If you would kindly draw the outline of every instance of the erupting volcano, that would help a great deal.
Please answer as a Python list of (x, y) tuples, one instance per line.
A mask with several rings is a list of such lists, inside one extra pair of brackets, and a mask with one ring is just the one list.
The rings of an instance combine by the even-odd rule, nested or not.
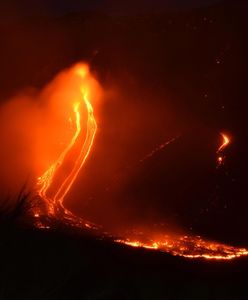
[[(91, 226), (82, 219), (74, 214), (64, 207), (64, 199), (70, 190), (86, 160), (93, 149), (93, 145), (97, 129), (97, 122), (94, 116), (93, 108), (94, 86), (89, 83), (93, 77), (90, 73), (88, 65), (78, 64), (68, 72), (70, 79), (75, 81), (73, 85), (78, 91), (76, 98), (68, 99), (69, 104), (65, 106), (68, 110), (68, 120), (65, 120), (71, 129), (71, 135), (64, 148), (57, 158), (45, 171), (38, 179), (36, 189), (38, 195), (45, 203), (47, 210), (41, 212), (52, 218), (58, 218), (62, 220), (68, 220), (79, 227), (84, 226), (89, 227), (93, 230), (98, 227)], [(246, 255), (248, 255), (248, 250), (205, 240), (198, 236), (171, 234), (166, 234), (152, 230), (143, 230), (135, 233), (128, 231), (119, 237), (113, 238), (113, 234), (104, 233), (103, 237), (110, 238), (113, 242), (125, 244), (129, 246), (157, 250), (189, 258), (226, 259), (230, 259)], [(223, 163), (223, 151), (230, 141), (226, 134), (221, 134), (223, 142), (217, 151), (219, 164)], [(36, 208), (32, 211), (36, 219), (40, 219), (40, 210)], [(146, 159), (154, 153), (152, 152)]]

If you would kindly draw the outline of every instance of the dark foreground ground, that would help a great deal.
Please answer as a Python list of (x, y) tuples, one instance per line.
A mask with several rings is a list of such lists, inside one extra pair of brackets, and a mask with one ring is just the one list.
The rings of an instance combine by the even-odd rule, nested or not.
[(247, 289), (248, 259), (243, 258), (231, 261), (220, 261), (190, 260), (157, 252), (131, 248), (92, 238), (85, 236), (62, 232), (63, 230), (52, 231), (22, 228), (8, 224), (8, 228), (1, 226), (1, 252), (0, 299), (117, 299), (247, 299)]

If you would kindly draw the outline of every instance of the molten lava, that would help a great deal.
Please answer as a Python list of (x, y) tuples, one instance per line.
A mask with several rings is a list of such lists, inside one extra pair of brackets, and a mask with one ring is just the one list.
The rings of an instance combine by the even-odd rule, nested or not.
[[(69, 213), (63, 206), (63, 202), (64, 198), (70, 189), (76, 178), (80, 170), (84, 164), (88, 156), (92, 146), (97, 128), (96, 120), (95, 120), (91, 103), (89, 99), (89, 93), (88, 89), (91, 88), (83, 80), (89, 75), (89, 71), (87, 65), (76, 65), (73, 70), (72, 76), (79, 76), (83, 81), (79, 87), (81, 94), (81, 99), (74, 100), (71, 104), (71, 109), (74, 113), (74, 120), (70, 117), (69, 122), (72, 123), (74, 121), (75, 131), (70, 141), (54, 163), (47, 169), (43, 175), (38, 178), (38, 193), (41, 198), (45, 200), (50, 214), (54, 214), (56, 209), (61, 209), (65, 212)], [(55, 186), (52, 192), (50, 190), (54, 182), (61, 171), (61, 168), (68, 158), (71, 151), (76, 147), (80, 147), (79, 153), (73, 160), (69, 171), (65, 175), (59, 186)], [(87, 118), (86, 137), (83, 142), (80, 138), (82, 131), (81, 122), (84, 122), (81, 118), (81, 107), (84, 105), (87, 111)]]
[(226, 134), (222, 133), (220, 134), (222, 138), (222, 142), (218, 149), (217, 148), (217, 152), (216, 152), (218, 156), (217, 159), (217, 165), (220, 166), (224, 163), (224, 158), (225, 158), (222, 153), (223, 153), (224, 149), (230, 144), (230, 139)]
[(248, 255), (248, 251), (244, 248), (237, 248), (230, 246), (225, 245), (220, 243), (204, 240), (199, 236), (191, 236), (183, 235), (185, 236), (175, 235), (164, 235), (157, 238), (151, 239), (145, 242), (141, 239), (117, 239), (116, 242), (125, 244), (129, 246), (150, 249), (158, 250), (176, 255), (181, 256), (188, 258), (202, 258), (220, 260), (228, 260), (246, 255)]
[[(73, 132), (70, 139), (64, 149), (57, 158), (38, 179), (37, 188), (38, 195), (43, 199), (46, 204), (48, 209), (47, 213), (52, 217), (58, 217), (62, 220), (71, 222), (79, 228), (83, 226), (93, 230), (98, 229), (95, 226), (74, 215), (64, 207), (63, 202), (65, 197), (74, 183), (92, 148), (97, 128), (97, 124), (94, 117), (91, 97), (93, 88), (86, 79), (91, 77), (88, 66), (81, 64), (73, 67), (71, 73), (71, 77), (76, 78), (78, 83), (76, 87), (80, 92), (80, 99), (68, 99), (69, 103), (69, 109), (72, 113), (72, 117), (69, 118), (68, 124), (74, 128)], [(135, 235), (131, 232), (127, 232), (120, 238), (113, 238), (113, 234), (104, 233), (103, 236), (110, 238), (115, 242), (125, 244), (129, 246), (157, 250), (189, 258), (224, 259), (230, 259), (246, 255), (248, 255), (248, 250), (205, 240), (198, 236), (194, 236), (170, 234), (163, 234), (149, 230), (145, 230)], [(223, 142), (216, 153), (220, 154), (230, 141), (226, 134), (221, 134), (223, 138)], [(172, 140), (163, 144), (145, 157), (147, 159), (162, 148), (176, 139)], [(83, 106), (86, 109), (87, 117), (86, 121), (82, 117)], [(34, 211), (34, 217), (39, 218), (40, 214)], [(49, 228), (46, 225), (39, 223), (41, 228)], [(223, 157), (219, 155), (218, 161), (222, 163)], [(70, 218), (61, 218), (61, 214), (65, 216), (70, 216)], [(86, 125), (86, 133), (81, 129)]]
[(222, 143), (219, 148), (218, 147), (217, 153), (219, 153), (224, 150), (227, 146), (229, 143), (230, 145), (230, 139), (226, 134), (222, 133), (221, 134), (223, 140)]

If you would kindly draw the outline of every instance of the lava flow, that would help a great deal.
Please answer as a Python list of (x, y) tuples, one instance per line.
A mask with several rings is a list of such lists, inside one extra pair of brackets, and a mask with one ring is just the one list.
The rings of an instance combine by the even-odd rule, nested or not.
[(186, 235), (182, 236), (170, 235), (164, 235), (159, 238), (151, 239), (145, 242), (135, 239), (128, 239), (124, 240), (120, 239), (117, 239), (116, 242), (123, 243), (129, 246), (135, 247), (139, 247), (148, 249), (161, 250), (159, 251), (170, 253), (174, 255), (182, 256), (188, 258), (202, 258), (220, 260), (228, 260), (246, 255), (248, 255), (248, 250), (241, 248), (237, 248), (219, 243), (204, 240), (199, 236), (190, 236)]
[[(71, 213), (63, 207), (63, 199), (70, 189), (76, 178), (80, 170), (84, 164), (88, 156), (92, 146), (97, 128), (96, 120), (95, 120), (91, 103), (89, 99), (89, 88), (91, 87), (84, 82), (85, 78), (89, 77), (89, 73), (88, 66), (84, 65), (76, 65), (73, 70), (72, 75), (81, 78), (82, 82), (79, 87), (78, 87), (81, 93), (81, 99), (74, 100), (71, 104), (71, 109), (74, 113), (75, 132), (64, 150), (53, 164), (47, 169), (43, 175), (38, 178), (38, 195), (47, 203), (49, 214), (55, 214), (55, 210), (61, 210), (69, 215)], [(55, 185), (56, 180), (60, 175), (61, 169), (73, 153), (77, 147), (80, 150), (76, 157), (72, 161), (68, 172), (63, 177), (58, 184)], [(83, 104), (86, 107), (87, 115), (86, 136), (83, 142), (81, 138), (82, 130), (81, 121), (82, 123), (81, 112)], [(72, 123), (72, 117), (68, 120)]]
[[(91, 150), (97, 129), (97, 123), (94, 117), (91, 96), (95, 94), (91, 90), (95, 87), (88, 84), (88, 78), (92, 78), (89, 71), (88, 66), (81, 64), (72, 68), (71, 76), (77, 78), (78, 85), (77, 88), (80, 92), (80, 98), (76, 99), (68, 99), (69, 103), (69, 108), (73, 115), (69, 120), (69, 123), (73, 125), (74, 131), (67, 145), (58, 157), (38, 179), (37, 187), (37, 191), (41, 199), (43, 199), (47, 206), (47, 214), (51, 217), (58, 217), (61, 212), (65, 216), (71, 216), (60, 220), (72, 220), (78, 227), (85, 226), (92, 230), (97, 228), (84, 221), (65, 208), (63, 204), (64, 198), (75, 181)], [(113, 242), (125, 244), (129, 246), (157, 250), (175, 255), (183, 256), (189, 258), (224, 259), (230, 259), (246, 255), (248, 255), (248, 250), (205, 240), (198, 236), (189, 235), (163, 234), (149, 230), (144, 230), (135, 235), (131, 232), (125, 232), (121, 238), (113, 238), (113, 234), (104, 233), (102, 237), (111, 238)], [(223, 143), (216, 153), (220, 154), (229, 142), (229, 138), (222, 133)], [(87, 119), (82, 118), (83, 106), (86, 111)], [(35, 217), (38, 218), (40, 214), (34, 213)], [(81, 129), (86, 127), (86, 133)], [(161, 146), (165, 147), (168, 143)], [(148, 157), (154, 154), (152, 152)]]
[(221, 144), (216, 153), (217, 153), (218, 156), (217, 159), (218, 166), (222, 165), (224, 161), (224, 157), (225, 158), (222, 153), (225, 148), (230, 144), (230, 139), (226, 134), (222, 133), (220, 134), (223, 140)]

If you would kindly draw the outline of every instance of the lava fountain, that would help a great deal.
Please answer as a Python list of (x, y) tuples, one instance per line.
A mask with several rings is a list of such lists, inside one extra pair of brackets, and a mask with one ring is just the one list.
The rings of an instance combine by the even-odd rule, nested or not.
[[(70, 77), (75, 78), (77, 84), (73, 86), (80, 91), (76, 98), (68, 99), (69, 104), (67, 107), (71, 114), (68, 120), (68, 125), (72, 126), (73, 130), (70, 139), (56, 159), (45, 171), (42, 175), (38, 177), (36, 188), (37, 193), (47, 206), (47, 214), (51, 217), (60, 217), (61, 220), (70, 220), (79, 227), (84, 226), (89, 227), (92, 231), (98, 227), (91, 226), (81, 218), (75, 215), (64, 207), (63, 202), (65, 197), (69, 192), (81, 169), (84, 165), (92, 149), (97, 129), (97, 123), (94, 115), (92, 101), (96, 86), (89, 84), (93, 78), (87, 65), (83, 64), (78, 64), (69, 71)], [(168, 234), (156, 232), (152, 229), (144, 230), (137, 232), (135, 230), (116, 235), (122, 238), (113, 238), (113, 234), (104, 232), (103, 237), (111, 238), (113, 242), (124, 244), (128, 246), (157, 250), (175, 255), (183, 256), (188, 258), (225, 259), (231, 259), (242, 256), (248, 255), (248, 250), (202, 239), (200, 236), (174, 234)], [(223, 150), (230, 142), (229, 138), (222, 133), (223, 142), (217, 151), (220, 159)], [(39, 219), (40, 215), (34, 209), (34, 216)], [(86, 119), (82, 117), (84, 108), (86, 111)], [(83, 127), (86, 128), (84, 133)]]

